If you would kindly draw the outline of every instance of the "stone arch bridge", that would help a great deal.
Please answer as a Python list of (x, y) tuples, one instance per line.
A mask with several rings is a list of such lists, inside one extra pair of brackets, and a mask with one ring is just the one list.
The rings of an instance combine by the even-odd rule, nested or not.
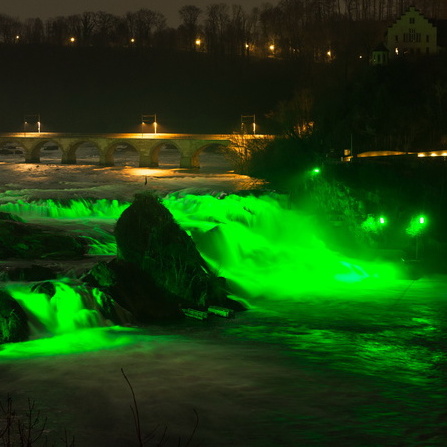
[[(233, 135), (227, 134), (207, 134), (203, 135), (193, 134), (143, 134), (139, 133), (115, 134), (82, 134), (22, 132), (23, 133), (6, 133), (0, 134), (0, 148), (9, 145), (23, 148), (26, 163), (40, 163), (40, 150), (46, 145), (57, 145), (62, 152), (61, 164), (76, 164), (76, 151), (82, 144), (89, 144), (97, 147), (99, 154), (99, 163), (104, 166), (114, 166), (114, 151), (121, 145), (128, 145), (135, 149), (139, 155), (139, 167), (157, 167), (160, 149), (167, 145), (176, 147), (180, 154), (180, 168), (200, 168), (199, 154), (208, 147), (216, 145), (225, 148), (229, 146)], [(246, 135), (247, 138), (254, 138), (254, 135)]]

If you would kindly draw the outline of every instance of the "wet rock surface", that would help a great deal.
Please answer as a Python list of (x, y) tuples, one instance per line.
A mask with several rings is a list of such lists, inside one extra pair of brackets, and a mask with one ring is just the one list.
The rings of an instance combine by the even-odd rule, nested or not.
[(84, 279), (91, 284), (100, 288), (110, 295), (119, 303), (132, 312), (139, 321), (146, 322), (163, 319), (182, 318), (182, 307), (192, 307), (203, 309), (210, 305), (228, 305), (230, 301), (226, 298), (225, 281), (211, 272), (188, 234), (177, 224), (169, 211), (162, 205), (157, 197), (149, 193), (137, 195), (132, 205), (123, 212), (116, 225), (115, 232), (118, 255), (117, 259), (107, 264), (103, 263), (96, 265)]
[(9, 295), (5, 291), (0, 291), (0, 344), (4, 343), (17, 342), (27, 340), (29, 336), (29, 331), (26, 314), (18, 303)]

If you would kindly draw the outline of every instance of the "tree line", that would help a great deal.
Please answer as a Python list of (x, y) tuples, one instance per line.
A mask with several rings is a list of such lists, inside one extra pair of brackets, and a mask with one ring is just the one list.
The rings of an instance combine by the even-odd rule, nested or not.
[(203, 9), (192, 4), (183, 6), (178, 12), (181, 23), (177, 28), (168, 27), (166, 18), (161, 12), (148, 9), (142, 9), (119, 16), (102, 11), (55, 17), (44, 20), (38, 17), (22, 20), (0, 13), (0, 41), (3, 45), (24, 44), (35, 44), (112, 47), (143, 47), (204, 52), (222, 56), (227, 55), (271, 57), (293, 57), (310, 56), (315, 59), (331, 59), (338, 53), (348, 50), (360, 54), (369, 52), (381, 39), (386, 26), (401, 14), (412, 4), (419, 8), (427, 17), (435, 19), (447, 16), (447, 7), (442, 0), (280, 0), (277, 4), (265, 3), (248, 11), (238, 4), (214, 3)]

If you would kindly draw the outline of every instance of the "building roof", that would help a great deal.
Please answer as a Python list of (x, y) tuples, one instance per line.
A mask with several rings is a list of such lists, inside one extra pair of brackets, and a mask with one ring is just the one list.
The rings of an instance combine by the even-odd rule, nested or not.
[(389, 51), (387, 47), (385, 46), (384, 42), (380, 42), (373, 50), (373, 52), (387, 52)]

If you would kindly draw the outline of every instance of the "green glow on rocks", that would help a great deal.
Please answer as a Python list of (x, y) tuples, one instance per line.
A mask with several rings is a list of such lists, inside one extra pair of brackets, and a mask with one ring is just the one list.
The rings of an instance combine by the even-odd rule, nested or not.
[(369, 215), (366, 220), (362, 222), (361, 227), (364, 231), (372, 233), (377, 233), (381, 231), (388, 222), (386, 218), (387, 217), (381, 216), (377, 217)]
[[(254, 302), (258, 296), (277, 298), (297, 297), (306, 292), (329, 290), (337, 284), (352, 284), (367, 280), (390, 279), (396, 276), (396, 270), (388, 264), (368, 263), (348, 258), (327, 248), (326, 243), (317, 237), (317, 223), (312, 217), (289, 206), (289, 199), (287, 195), (270, 194), (259, 197), (232, 195), (220, 198), (209, 195), (195, 195), (179, 192), (164, 197), (163, 203), (171, 212), (176, 220), (192, 237), (203, 256), (216, 273), (227, 278), (233, 295)], [(79, 300), (62, 282), (57, 288), (56, 298), (50, 299), (44, 295), (33, 296), (30, 291), (11, 290), (23, 304), (47, 325), (50, 332), (58, 334), (94, 324), (97, 316), (77, 305), (67, 303)], [(108, 219), (112, 224), (129, 204), (116, 201), (100, 200), (91, 202), (84, 200), (72, 200), (66, 204), (48, 200), (36, 202), (0, 205), (0, 210), (10, 212), (26, 219), (47, 217), (61, 219)], [(114, 238), (110, 235), (97, 241), (93, 236), (90, 241), (90, 254), (116, 254)], [(380, 219), (371, 217), (361, 226), (368, 231), (379, 231), (382, 226)]]
[(396, 268), (388, 264), (370, 263), (353, 260), (330, 250), (322, 240), (317, 237), (317, 223), (309, 216), (297, 210), (288, 208), (286, 196), (273, 195), (241, 197), (236, 195), (227, 196), (223, 199), (209, 196), (199, 196), (187, 195), (180, 198), (175, 194), (166, 197), (164, 202), (181, 226), (189, 232), (203, 256), (216, 272), (229, 280), (233, 293), (252, 302), (258, 297), (281, 298), (299, 297), (304, 293), (327, 291), (341, 283), (348, 284), (356, 283), (366, 280), (384, 280), (396, 278)]
[[(0, 212), (6, 212), (17, 215), (27, 221), (32, 221), (46, 219), (56, 219), (60, 221), (68, 222), (71, 220), (88, 222), (89, 228), (95, 226), (91, 223), (95, 221), (108, 222), (111, 226), (131, 203), (103, 199), (93, 200), (74, 199), (66, 202), (62, 202), (51, 200), (40, 200), (27, 203), (19, 199), (15, 204), (11, 202), (0, 204)], [(116, 244), (113, 234), (108, 233), (96, 225), (92, 234), (80, 231), (78, 231), (79, 235), (88, 241), (90, 255), (116, 255)]]
[(412, 218), (409, 225), (406, 230), (406, 233), (412, 237), (414, 237), (420, 235), (425, 229), (427, 225), (427, 219), (425, 215), (419, 215), (417, 216)]
[[(22, 306), (29, 316), (30, 324), (34, 333), (39, 333), (44, 332), (54, 335), (58, 335), (73, 332), (82, 328), (87, 328), (107, 325), (105, 321), (101, 316), (98, 310), (91, 306), (87, 310), (85, 301), (86, 295), (82, 293), (84, 288), (80, 285), (71, 284), (69, 281), (60, 280), (47, 282), (53, 284), (55, 292), (53, 296), (43, 292), (32, 290), (32, 284), (20, 283), (8, 283), (5, 288), (8, 293)], [(96, 303), (98, 298), (96, 295), (91, 298), (91, 303)]]
[(112, 200), (103, 199), (93, 200), (74, 199), (67, 202), (60, 202), (52, 200), (41, 200), (29, 202), (25, 202), (21, 200), (0, 204), (0, 211), (15, 214), (25, 219), (47, 218), (66, 219), (74, 219), (91, 218), (116, 220), (121, 214), (130, 204)]

